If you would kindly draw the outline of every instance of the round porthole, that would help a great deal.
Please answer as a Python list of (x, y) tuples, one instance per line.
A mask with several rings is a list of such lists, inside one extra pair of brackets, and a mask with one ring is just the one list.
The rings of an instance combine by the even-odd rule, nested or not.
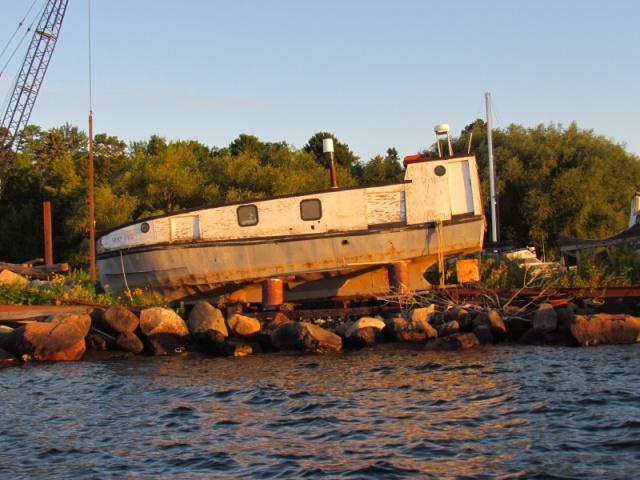
[(149, 232), (150, 228), (150, 225), (146, 222), (145, 222), (141, 224), (140, 228), (143, 234)]
[(446, 171), (446, 169), (444, 166), (440, 165), (439, 165), (435, 167), (435, 173), (437, 176), (441, 176), (445, 175)]

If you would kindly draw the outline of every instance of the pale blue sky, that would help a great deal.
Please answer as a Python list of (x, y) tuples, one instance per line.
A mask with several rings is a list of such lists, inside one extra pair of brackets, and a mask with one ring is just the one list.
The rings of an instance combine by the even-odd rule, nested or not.
[[(224, 147), (244, 132), (269, 142), (284, 141), (300, 149), (315, 132), (330, 131), (365, 161), (393, 146), (404, 157), (434, 143), (433, 126), (449, 122), (455, 135), (477, 118), (485, 118), (484, 92), (492, 92), (494, 128), (504, 128), (512, 123), (530, 127), (541, 124), (577, 122), (578, 126), (625, 144), (630, 153), (640, 154), (637, 116), (640, 111), (640, 3), (636, 0), (485, 0), (481, 1), (381, 0), (91, 0), (92, 34), (92, 78), (94, 129), (131, 142), (157, 134), (170, 139), (195, 139), (211, 147)], [(47, 129), (69, 123), (86, 131), (89, 109), (88, 0), (70, 0), (61, 34), (30, 122)], [(0, 51), (4, 46), (33, 0), (3, 0), (0, 21)], [(4, 102), (26, 51), (27, 43), (0, 79), (0, 101)]]

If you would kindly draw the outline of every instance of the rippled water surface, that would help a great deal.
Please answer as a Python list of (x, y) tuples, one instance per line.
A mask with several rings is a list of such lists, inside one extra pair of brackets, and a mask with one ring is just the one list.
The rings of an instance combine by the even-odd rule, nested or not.
[(126, 359), (69, 363), (34, 364), (1, 370), (0, 478), (412, 478), (638, 478), (640, 474), (640, 344), (628, 347), (565, 348), (506, 346), (480, 348), (465, 352), (435, 352), (379, 349), (325, 355), (269, 354), (240, 358), (167, 358), (133, 357)]

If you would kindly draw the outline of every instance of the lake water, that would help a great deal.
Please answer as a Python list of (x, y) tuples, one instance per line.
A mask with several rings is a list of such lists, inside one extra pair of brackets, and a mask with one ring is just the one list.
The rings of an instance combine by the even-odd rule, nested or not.
[(442, 352), (377, 349), (319, 355), (277, 353), (238, 358), (186, 357), (131, 357), (125, 359), (25, 365), (0, 370), (2, 421), (0, 425), (0, 478), (190, 479), (205, 478), (522, 478), (595, 479), (640, 477), (640, 345), (590, 348), (502, 346), (483, 347), (463, 352)]

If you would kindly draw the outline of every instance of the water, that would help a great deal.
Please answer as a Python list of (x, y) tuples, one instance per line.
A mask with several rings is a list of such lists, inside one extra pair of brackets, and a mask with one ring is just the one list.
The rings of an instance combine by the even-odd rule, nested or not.
[(567, 479), (638, 478), (640, 461), (640, 345), (584, 348), (504, 346), (478, 348), (464, 352), (435, 352), (379, 349), (320, 355), (274, 353), (241, 358), (175, 357), (132, 357), (127, 359), (29, 365), (1, 370), (0, 478), (192, 479), (201, 478), (550, 478)]

